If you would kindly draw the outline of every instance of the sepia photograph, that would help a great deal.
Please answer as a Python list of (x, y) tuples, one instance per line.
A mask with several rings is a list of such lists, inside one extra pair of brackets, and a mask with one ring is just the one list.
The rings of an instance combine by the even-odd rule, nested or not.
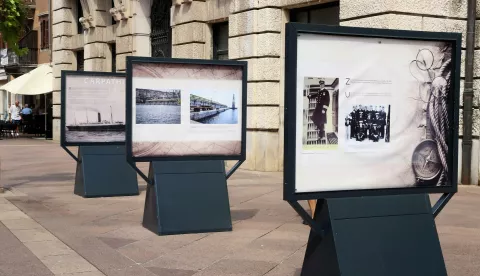
[(390, 105), (377, 105), (359, 104), (352, 107), (345, 119), (345, 125), (346, 129), (345, 134), (345, 138), (347, 142), (376, 143), (380, 142), (389, 143), (390, 141)]
[(68, 143), (94, 143), (125, 142), (125, 77), (95, 76), (96, 77), (67, 75), (66, 77), (65, 98), (65, 141)]
[(238, 92), (208, 91), (195, 91), (190, 94), (190, 119), (192, 124), (238, 124)]
[(131, 149), (133, 158), (149, 158), (153, 159), (174, 158), (201, 158), (208, 156), (225, 160), (231, 158), (238, 158), (245, 150), (242, 131), (246, 128), (244, 111), (246, 100), (246, 73), (245, 68), (247, 63), (227, 61), (216, 64), (190, 63), (181, 63), (160, 62), (155, 59), (151, 59), (156, 62), (142, 61), (138, 63), (133, 62), (131, 66), (132, 82), (131, 99), (136, 102), (136, 111), (131, 116), (133, 124)]
[(177, 89), (162, 90), (140, 89), (136, 88), (136, 124), (181, 124), (181, 91)]
[(303, 104), (303, 150), (330, 150), (338, 148), (338, 116), (339, 78), (334, 78), (304, 77)]

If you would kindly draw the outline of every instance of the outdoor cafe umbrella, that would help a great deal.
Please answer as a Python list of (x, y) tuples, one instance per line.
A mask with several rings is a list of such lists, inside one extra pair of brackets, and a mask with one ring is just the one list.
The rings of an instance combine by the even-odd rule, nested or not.
[(49, 64), (45, 64), (39, 66), (35, 69), (15, 79), (0, 87), (0, 90), (5, 90), (11, 93), (21, 95), (37, 95), (49, 93), (53, 91), (53, 75), (52, 68)]
[[(15, 79), (0, 87), (0, 90), (5, 90), (11, 93), (21, 95), (39, 95), (53, 92), (53, 73), (52, 68), (49, 64), (44, 64), (39, 66), (35, 69)], [(47, 123), (45, 119), (45, 130), (47, 127)], [(46, 105), (46, 96), (45, 98), (45, 107)]]

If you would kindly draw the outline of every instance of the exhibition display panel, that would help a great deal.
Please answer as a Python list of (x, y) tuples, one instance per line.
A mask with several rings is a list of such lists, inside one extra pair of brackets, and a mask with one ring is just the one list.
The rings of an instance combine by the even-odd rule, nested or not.
[(245, 160), (246, 112), (246, 63), (235, 61), (215, 61), (171, 59), (156, 59), (139, 57), (137, 58), (128, 58), (127, 118), (128, 126), (127, 131), (132, 140), (127, 140), (128, 155), (133, 161), (174, 160)]
[[(461, 34), (360, 28), (287, 23), (286, 30), (285, 98), (284, 198), (312, 229), (310, 233), (301, 276), (316, 275), (402, 275), (435, 276), (447, 274), (434, 219), (457, 190), (459, 101), (461, 46)], [(297, 200), (317, 200), (313, 219)], [(428, 193), (444, 193), (432, 208)]]
[(300, 30), (290, 31), (287, 40), (285, 115), (285, 198), (298, 199), (374, 195), (422, 193), (448, 193), (457, 191), (457, 164), (460, 68), (460, 50), (456, 34), (442, 34), (347, 28), (323, 28), (318, 33), (315, 25), (301, 25)]
[[(139, 194), (137, 178), (135, 172), (126, 161), (125, 135), (126, 131), (125, 92), (125, 75), (117, 73), (93, 72), (62, 71), (61, 78), (61, 145), (72, 158), (77, 161), (74, 193), (84, 197), (122, 196)], [(78, 155), (76, 156), (67, 148), (71, 146), (78, 146)]]
[[(247, 62), (224, 60), (220, 61), (139, 57), (127, 57), (127, 72), (126, 111), (127, 130), (126, 141), (128, 163), (148, 182), (143, 222), (144, 227), (159, 235), (228, 231), (232, 231), (232, 226), (227, 186), (227, 180), (246, 158), (246, 112)], [(150, 162), (148, 177), (136, 166), (136, 162)], [(238, 160), (227, 173), (224, 160)]]

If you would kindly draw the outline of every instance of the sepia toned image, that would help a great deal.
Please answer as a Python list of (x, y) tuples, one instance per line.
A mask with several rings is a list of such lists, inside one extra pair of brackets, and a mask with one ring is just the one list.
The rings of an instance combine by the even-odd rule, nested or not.
[(306, 77), (304, 79), (303, 106), (303, 133), (302, 142), (304, 150), (330, 150), (338, 148), (338, 104), (339, 90), (338, 86), (339, 78), (328, 78)]
[[(131, 114), (134, 124), (132, 135), (132, 153), (135, 158), (193, 156), (239, 156), (242, 152), (242, 115), (243, 71), (242, 66), (198, 64), (154, 63), (134, 63), (132, 67), (132, 89), (135, 93), (135, 114)], [(162, 87), (170, 87), (173, 89), (162, 89)]]
[(180, 90), (173, 89), (171, 90), (160, 90), (140, 89), (136, 89), (136, 124), (181, 124), (181, 94)]
[(98, 143), (121, 142), (125, 141), (125, 77), (99, 76), (67, 75), (65, 82), (65, 121), (64, 138), (66, 143)]

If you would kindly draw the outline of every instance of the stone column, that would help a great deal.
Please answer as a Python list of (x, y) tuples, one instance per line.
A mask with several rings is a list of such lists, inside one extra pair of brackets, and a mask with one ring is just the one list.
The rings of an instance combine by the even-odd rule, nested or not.
[[(465, 45), (467, 17), (467, 1), (447, 0), (424, 0), (420, 1), (414, 0), (405, 0), (401, 1), (391, 0), (380, 1), (376, 0), (351, 0), (347, 1), (342, 1), (340, 5), (340, 11), (341, 25), (348, 26), (380, 28), (427, 31), (460, 32), (463, 34), (463, 43), (461, 76), (462, 80), (460, 93), (463, 93), (464, 65)], [(480, 170), (479, 163), (479, 146), (480, 124), (479, 99), (480, 77), (480, 50), (475, 49), (474, 84), (475, 93), (473, 105), (474, 106), (473, 123), (473, 136), (472, 173), (471, 177), (474, 184), (478, 183)], [(463, 113), (460, 109), (460, 122), (459, 131), (460, 135), (459, 148), (459, 180), (460, 182), (462, 156), (461, 158), (461, 139), (463, 131), (462, 125), (463, 117)], [(477, 33), (476, 41), (476, 47), (480, 46), (479, 39), (480, 35)], [(477, 17), (480, 16), (480, 2), (478, 2), (477, 11)], [(463, 97), (460, 104), (463, 106)], [(480, 31), (477, 24), (477, 31)]]
[(116, 51), (117, 55), (116, 60), (116, 68), (118, 72), (126, 72), (126, 56), (151, 56), (150, 29), (150, 11), (152, 3), (151, 0), (140, 1), (128, 0), (122, 5), (117, 4), (114, 8), (115, 17), (117, 21), (115, 43), (116, 41)]
[(179, 58), (183, 58), (206, 59), (211, 58), (211, 44), (207, 43), (209, 35), (209, 28), (206, 22), (207, 18), (207, 1), (195, 1), (189, 2), (184, 2), (176, 4), (172, 6), (172, 57)]
[(285, 12), (281, 9), (280, 4), (272, 4), (279, 1), (250, 1), (236, 0), (231, 2), (231, 11), (229, 25), (229, 58), (235, 60), (243, 60), (248, 61), (248, 89), (247, 112), (247, 161), (242, 167), (246, 169), (262, 171), (281, 171), (283, 167), (283, 122), (283, 96), (284, 40), (283, 27), (286, 20)]
[(107, 26), (110, 25), (111, 17), (109, 10), (111, 7), (110, 1), (98, 0), (93, 1), (89, 1), (89, 13), (93, 20), (93, 26), (87, 26), (84, 36), (84, 71), (111, 71), (108, 67), (107, 57), (109, 53), (109, 49), (107, 44), (108, 30)]
[(52, 7), (53, 14), (52, 19), (52, 36), (53, 40), (52, 44), (53, 50), (52, 56), (53, 72), (54, 79), (53, 88), (53, 139), (59, 141), (60, 139), (60, 120), (61, 114), (60, 110), (61, 100), (61, 70), (76, 70), (76, 61), (75, 56), (71, 48), (71, 39), (77, 31), (77, 24), (74, 13), (76, 7), (73, 0), (68, 0), (66, 1), (52, 1), (53, 6)]

